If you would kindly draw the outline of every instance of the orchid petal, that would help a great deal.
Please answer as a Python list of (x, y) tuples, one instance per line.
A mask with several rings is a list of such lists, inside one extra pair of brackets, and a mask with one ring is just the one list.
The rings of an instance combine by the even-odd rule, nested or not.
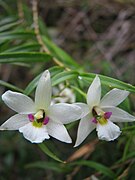
[(129, 92), (125, 90), (122, 90), (114, 88), (115, 89), (113, 89), (106, 94), (101, 100), (100, 105), (101, 107), (106, 106), (116, 106), (118, 105), (126, 99), (129, 94)]
[(77, 138), (74, 146), (75, 147), (79, 146), (86, 138), (96, 127), (96, 124), (94, 123), (92, 123), (91, 118), (92, 120), (92, 115), (88, 114), (88, 115), (81, 119), (79, 125), (77, 134)]
[(102, 125), (98, 123), (97, 126), (96, 130), (98, 134), (98, 138), (102, 140), (111, 141), (115, 140), (117, 137), (118, 139), (118, 137), (121, 133), (120, 128), (112, 122), (108, 120), (108, 122), (106, 124)]
[(76, 105), (80, 107), (82, 112), (82, 113), (80, 118), (82, 118), (86, 116), (89, 112), (90, 110), (88, 105), (84, 103), (73, 103)]
[(51, 121), (46, 125), (47, 127), (47, 128), (49, 135), (63, 142), (69, 143), (73, 142), (72, 141), (65, 127), (64, 126), (64, 125)]
[(55, 104), (51, 106), (50, 107), (47, 112), (47, 116), (53, 120), (53, 121), (60, 122), (63, 124), (66, 124), (74, 121), (79, 119), (81, 116), (81, 108), (78, 106), (73, 104), (61, 103), (57, 103), (59, 104)]
[(0, 126), (0, 130), (17, 130), (21, 127), (29, 123), (29, 120), (27, 115), (23, 115), (17, 114), (11, 117), (5, 122)]
[(11, 91), (7, 91), (2, 95), (2, 99), (5, 103), (9, 107), (13, 110), (21, 114), (27, 114), (34, 113), (35, 111), (35, 106), (33, 101), (32, 100), (32, 99), (25, 95), (24, 94)]
[(130, 114), (127, 112), (117, 107), (106, 107), (102, 109), (106, 112), (108, 111), (112, 112), (112, 114), (109, 120), (113, 122), (131, 122), (135, 121), (135, 117)]
[(41, 143), (44, 141), (42, 140), (48, 139), (50, 138), (48, 134), (46, 126), (38, 127), (33, 126), (31, 122), (29, 123), (24, 126), (20, 128), (19, 127), (19, 132), (24, 134), (23, 135), (23, 136), (32, 143)]
[(101, 85), (100, 80), (98, 76), (96, 76), (89, 88), (87, 94), (87, 103), (89, 106), (91, 110), (93, 106), (97, 106), (100, 102), (101, 94)]
[(42, 74), (37, 86), (35, 96), (35, 100), (36, 108), (39, 109), (47, 109), (49, 106), (51, 102), (51, 98), (52, 92), (51, 83), (50, 74), (48, 70), (47, 70)]

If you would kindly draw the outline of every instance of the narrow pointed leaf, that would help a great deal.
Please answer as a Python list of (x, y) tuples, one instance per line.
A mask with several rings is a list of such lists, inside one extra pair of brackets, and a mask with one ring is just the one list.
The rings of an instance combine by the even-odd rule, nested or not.
[(45, 62), (51, 59), (51, 56), (46, 53), (32, 52), (22, 52), (20, 53), (10, 53), (0, 54), (0, 63), (14, 63), (19, 62), (30, 63), (41, 62)]
[(16, 26), (20, 24), (20, 22), (18, 20), (17, 22), (13, 22), (6, 24), (2, 26), (0, 26), (0, 32), (8, 30), (15, 27)]
[(6, 53), (9, 52), (7, 53), (12, 52), (18, 51), (21, 52), (30, 52), (39, 51), (39, 50), (41, 46), (37, 43), (31, 43), (33, 44), (28, 44), (20, 45), (13, 47), (7, 48), (9, 49), (4, 50), (4, 53)]
[[(99, 75), (99, 76), (101, 80), (102, 85), (108, 86), (111, 88), (109, 89), (116, 88), (126, 90), (132, 92), (134, 92), (135, 94), (135, 86), (132, 85), (121, 81), (113, 78), (101, 75)], [(95, 74), (91, 73), (80, 73), (80, 77), (83, 77), (81, 78), (87, 80), (91, 83), (92, 82), (95, 76)]]
[(15, 39), (19, 39), (20, 40), (24, 39), (24, 40), (28, 39), (32, 39), (30, 40), (35, 39), (36, 39), (35, 36), (34, 32), (23, 32), (25, 31), (21, 32), (16, 32), (10, 31), (12, 32), (6, 32), (0, 33), (0, 40), (3, 41), (12, 40), (13, 41)]
[(38, 144), (38, 145), (43, 152), (50, 157), (55, 160), (59, 162), (65, 163), (63, 161), (57, 157), (54, 153), (50, 151), (46, 145), (42, 143), (43, 144)]
[(13, 16), (11, 16), (1, 19), (0, 24), (0, 26), (6, 25), (7, 24), (12, 23), (17, 21), (17, 18)]
[(11, 84), (4, 81), (0, 80), (0, 85), (8, 88), (14, 91), (23, 92), (23, 90)]
[(89, 161), (83, 160), (81, 161), (80, 161), (72, 163), (72, 165), (78, 165), (87, 166), (96, 170), (97, 171), (101, 172), (103, 174), (112, 179), (115, 179), (115, 175), (112, 170), (111, 170), (107, 167), (99, 163), (93, 161)]
[(76, 78), (77, 80), (78, 76), (78, 72), (76, 71), (70, 71), (66, 72), (62, 72), (58, 74), (52, 78), (52, 85), (54, 86), (64, 81)]
[(58, 163), (54, 162), (50, 162), (36, 161), (38, 162), (34, 162), (29, 164), (24, 167), (29, 168), (36, 168), (47, 169), (52, 170), (59, 173), (65, 172), (67, 169), (68, 168), (64, 168), (63, 164)]

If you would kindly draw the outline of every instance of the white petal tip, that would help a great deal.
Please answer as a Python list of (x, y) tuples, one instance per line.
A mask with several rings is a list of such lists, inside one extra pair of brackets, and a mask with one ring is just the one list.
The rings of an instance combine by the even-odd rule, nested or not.
[(7, 130), (5, 128), (1, 127), (0, 126), (0, 130)]
[(73, 147), (75, 148), (79, 146), (83, 141), (82, 142), (76, 141), (74, 146)]
[(5, 92), (2, 96), (2, 100), (4, 101), (9, 94), (13, 92), (9, 90)]
[(10, 128), (5, 125), (5, 122), (4, 124), (0, 126), (0, 130), (3, 130), (1, 131), (6, 130), (10, 130)]
[(45, 70), (43, 73), (43, 75), (46, 79), (49, 75), (50, 78), (50, 74), (49, 70)]
[(67, 141), (67, 143), (72, 143), (72, 140), (68, 140), (70, 141)]
[(89, 87), (87, 94), (87, 104), (89, 105), (90, 109), (91, 107), (99, 105), (101, 96), (101, 84), (100, 79), (97, 74), (96, 76)]
[(96, 73), (95, 79), (93, 80), (98, 81), (100, 82), (100, 79), (98, 75)]
[(72, 147), (77, 148), (75, 147), (80, 146), (76, 144)]

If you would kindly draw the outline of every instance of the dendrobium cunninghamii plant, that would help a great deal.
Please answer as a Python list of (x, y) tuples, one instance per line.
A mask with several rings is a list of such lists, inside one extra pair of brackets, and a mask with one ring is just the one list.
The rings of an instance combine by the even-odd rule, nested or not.
[(51, 101), (52, 91), (51, 83), (50, 74), (48, 70), (46, 70), (42, 75), (39, 81), (36, 89), (35, 98), (35, 102), (29, 97), (23, 94), (15, 92), (9, 91), (5, 92), (2, 96), (3, 101), (7, 104), (10, 108), (18, 113), (10, 118), (4, 123), (0, 126), (0, 130), (18, 130), (22, 133), (25, 138), (33, 143), (40, 143), (44, 140), (50, 138), (49, 135), (59, 140), (67, 143), (71, 143), (72, 142), (70, 137), (66, 129), (63, 124), (66, 124), (76, 120), (80, 118), (81, 112), (81, 108), (76, 105), (64, 103), (60, 103), (51, 105)]
[(120, 128), (115, 124), (112, 122), (130, 122), (135, 121), (135, 117), (124, 111), (116, 106), (120, 104), (121, 102), (125, 100), (129, 93), (128, 91), (124, 90), (117, 89), (115, 88), (110, 91), (101, 99), (101, 85), (100, 80), (98, 76), (96, 76), (89, 88), (87, 94), (87, 104), (81, 103), (77, 103), (77, 105), (81, 107), (83, 114), (82, 112), (81, 118), (78, 129), (77, 135), (77, 139), (74, 147), (75, 147), (81, 144), (90, 133), (96, 128), (97, 134), (99, 139), (109, 141), (115, 140), (121, 133)]

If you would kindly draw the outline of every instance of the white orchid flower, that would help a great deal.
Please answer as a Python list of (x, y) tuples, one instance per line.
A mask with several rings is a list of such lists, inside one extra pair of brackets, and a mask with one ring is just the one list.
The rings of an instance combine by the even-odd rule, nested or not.
[(124, 111), (116, 106), (120, 104), (121, 102), (125, 100), (129, 93), (128, 91), (124, 90), (117, 89), (115, 88), (110, 91), (101, 99), (101, 85), (100, 80), (98, 76), (96, 76), (89, 88), (87, 94), (87, 104), (82, 103), (78, 103), (76, 104), (82, 108), (82, 117), (79, 124), (77, 135), (77, 139), (74, 147), (75, 147), (81, 144), (90, 133), (96, 128), (97, 134), (99, 139), (109, 141), (115, 140), (121, 133), (120, 128), (115, 124), (112, 122), (130, 122), (135, 121), (135, 117)]
[(4, 123), (0, 126), (0, 130), (18, 130), (22, 133), (25, 138), (33, 143), (40, 143), (44, 140), (50, 138), (49, 135), (63, 142), (70, 143), (72, 142), (70, 137), (66, 129), (63, 124), (66, 124), (76, 120), (80, 118), (81, 112), (81, 108), (76, 105), (64, 103), (60, 103), (52, 105), (51, 104), (52, 87), (51, 86), (50, 74), (48, 70), (46, 70), (42, 75), (39, 81), (36, 89), (35, 98), (35, 102), (29, 97), (23, 94), (15, 92), (9, 91), (5, 92), (2, 96), (3, 101), (7, 104), (7, 106), (18, 113), (10, 118)]

